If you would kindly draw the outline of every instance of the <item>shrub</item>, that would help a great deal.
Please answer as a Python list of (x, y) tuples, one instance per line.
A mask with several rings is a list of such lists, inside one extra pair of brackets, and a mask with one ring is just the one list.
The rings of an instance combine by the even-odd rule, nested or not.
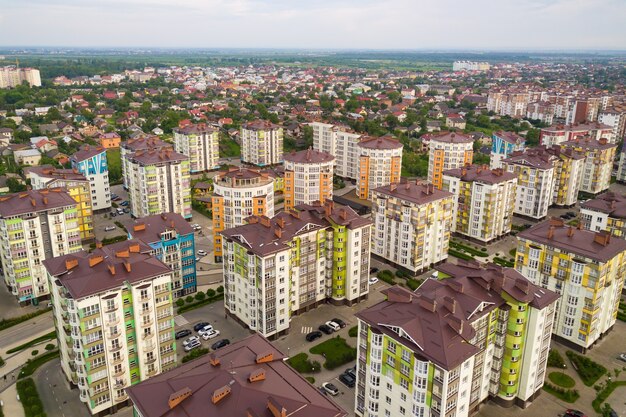
[(46, 413), (43, 410), (43, 405), (40, 398), (35, 384), (32, 378), (26, 378), (28, 379), (21, 380), (17, 382), (16, 387), (24, 412), (25, 417), (46, 417)]
[(25, 365), (22, 368), (18, 376), (18, 380), (29, 376), (33, 374), (40, 366), (49, 361), (59, 357), (59, 350), (53, 350), (35, 358), (27, 360)]
[(35, 356), (39, 354), (39, 351), (36, 349), (32, 351), (31, 354), (33, 356)]
[(188, 303), (192, 303), (194, 300), (193, 296), (190, 295), (186, 297), (185, 300)]
[(514, 248), (510, 250), (509, 253), (511, 257), (515, 258), (516, 256), (516, 248)]
[(356, 348), (353, 348), (346, 343), (345, 339), (338, 336), (337, 337), (329, 339), (311, 348), (308, 352), (322, 355), (326, 358), (324, 365), (326, 369), (331, 370), (350, 362), (356, 359)]
[(307, 373), (318, 372), (321, 370), (321, 366), (319, 362), (309, 360), (308, 354), (302, 352), (292, 357), (287, 360), (288, 364), (294, 368), (297, 372), (302, 373)]
[(3, 358), (1, 356), (0, 359), (0, 367), (4, 366), (5, 364), (5, 362)]
[(415, 290), (422, 284), (422, 281), (417, 279), (408, 279), (407, 281), (407, 285), (410, 289), (414, 291)]
[(206, 298), (206, 294), (205, 293), (200, 291), (196, 293), (195, 298), (197, 301), (201, 301), (205, 299)]
[(544, 384), (543, 389), (558, 398), (566, 402), (570, 403), (574, 403), (580, 396), (577, 390), (567, 389), (561, 388), (557, 386), (553, 385), (546, 381)]
[(560, 369), (564, 369), (565, 364), (564, 360), (562, 356), (558, 351), (554, 349), (550, 349), (547, 364), (550, 367), (555, 367)]
[(55, 349), (55, 345), (50, 343), (48, 344), (46, 344), (45, 349), (46, 351), (50, 351), (54, 349)]
[(413, 275), (406, 271), (402, 269), (398, 269), (395, 273), (395, 276), (399, 278), (408, 279), (412, 278), (413, 276)]
[(191, 303), (189, 303), (177, 309), (177, 314), (181, 314), (182, 313), (214, 302), (218, 300), (223, 299), (223, 295), (220, 294), (215, 297), (211, 298), (207, 298), (203, 300), (199, 301), (195, 301)]
[(192, 360), (207, 354), (208, 352), (209, 354), (209, 349), (207, 348), (199, 348), (192, 350), (189, 354), (185, 355), (182, 359), (182, 363), (185, 363)]
[(56, 338), (56, 330), (51, 332), (37, 338), (31, 340), (18, 346), (8, 350), (7, 351), (8, 354), (18, 352), (27, 348), (48, 340)]
[(389, 270), (382, 270), (377, 273), (377, 277), (381, 280), (392, 285), (395, 284), (394, 278), (393, 277), (393, 273)]
[(452, 256), (456, 257), (460, 259), (467, 260), (475, 260), (475, 258), (471, 256), (466, 254), (450, 248), (448, 251), (448, 254)]
[(603, 366), (584, 356), (575, 353), (571, 351), (567, 351), (566, 354), (572, 363), (576, 371), (579, 375), (586, 386), (593, 386), (598, 379), (607, 372), (607, 369)]
[[(216, 291), (212, 289), (208, 289), (206, 292), (206, 296), (210, 297), (208, 298), (212, 298), (216, 295)], [(222, 288), (222, 292), (220, 292), (220, 294), (223, 293), (223, 287), (220, 288)]]
[(315, 384), (315, 378), (311, 376), (308, 376), (304, 378), (310, 383), (313, 384)]
[(601, 391), (599, 391), (596, 397), (592, 402), (592, 405), (595, 411), (599, 413), (601, 412), (601, 405), (612, 393), (617, 387), (622, 386), (626, 386), (626, 381), (615, 381), (611, 382), (608, 382)]
[(178, 307), (182, 307), (185, 303), (185, 301), (181, 298), (180, 298), (176, 300), (176, 304)]
[[(221, 285), (217, 287), (217, 293), (221, 293), (220, 294), (224, 292), (224, 287)], [(207, 292), (208, 294), (208, 291)]]
[(350, 337), (357, 337), (358, 335), (358, 326), (354, 326), (349, 329), (348, 333)]

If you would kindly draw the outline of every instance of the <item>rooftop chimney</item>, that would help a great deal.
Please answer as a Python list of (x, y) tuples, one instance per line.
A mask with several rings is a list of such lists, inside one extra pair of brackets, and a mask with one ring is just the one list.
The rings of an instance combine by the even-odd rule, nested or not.
[(455, 313), (456, 307), (456, 300), (453, 298), (448, 296), (444, 296), (443, 299), (444, 307), (446, 307), (451, 313)]
[(131, 253), (139, 253), (140, 251), (140, 247), (139, 243), (135, 242), (132, 242), (128, 247), (128, 251)]
[(126, 261), (124, 261), (124, 263), (123, 263), (125, 268), (128, 273), (132, 272), (131, 271), (131, 266), (130, 262)]
[(107, 264), (108, 269), (111, 275), (115, 275), (116, 273), (115, 265), (111, 263)]
[(594, 239), (594, 242), (606, 247), (610, 242), (610, 240), (611, 234), (605, 231), (595, 233)]
[(212, 353), (209, 357), (209, 363), (214, 367), (220, 365), (220, 359), (214, 354), (216, 353)]
[(102, 242), (100, 240), (96, 240), (95, 243), (97, 249), (98, 247), (98, 249), (103, 247)]
[(423, 308), (432, 312), (435, 312), (436, 308), (436, 300), (432, 298), (430, 298), (422, 294), (420, 298), (419, 299), (419, 305)]
[(554, 235), (555, 226), (551, 225), (549, 228), (547, 235), (548, 240), (549, 239), (551, 239), (555, 236)]
[(572, 237), (574, 234), (575, 228), (573, 227), (569, 227), (568, 230), (568, 234), (567, 232), (568, 237)]

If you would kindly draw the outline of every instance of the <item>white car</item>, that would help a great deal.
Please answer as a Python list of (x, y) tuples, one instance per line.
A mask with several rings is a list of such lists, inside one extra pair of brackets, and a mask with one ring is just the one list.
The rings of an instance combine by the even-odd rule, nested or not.
[(373, 285), (377, 283), (380, 280), (376, 277), (369, 277), (369, 285)]
[(334, 384), (327, 382), (326, 382), (322, 384), (322, 388), (328, 393), (333, 396), (337, 396), (339, 394), (339, 390)]
[(204, 340), (208, 340), (216, 337), (220, 335), (220, 331), (215, 329), (211, 329), (210, 331), (205, 332), (201, 335)]
[(105, 232), (111, 231), (116, 229), (116, 227), (114, 226), (106, 226), (104, 230), (105, 230)]
[(201, 249), (197, 251), (197, 254), (200, 256), (206, 256), (207, 254), (208, 253), (204, 250)]
[(188, 344), (184, 346), (184, 350), (187, 352), (188, 352), (196, 348), (201, 346), (201, 341), (200, 343), (199, 339), (195, 339)]
[(198, 331), (198, 336), (203, 337), (204, 334), (210, 332), (214, 330), (212, 325), (209, 324), (209, 325), (204, 326), (203, 328)]
[(341, 328), (338, 324), (332, 321), (327, 321), (325, 324), (330, 327), (336, 332), (340, 330)]
[(192, 336), (185, 340), (182, 343), (185, 347), (191, 344), (196, 342), (200, 342), (200, 340), (198, 336)]

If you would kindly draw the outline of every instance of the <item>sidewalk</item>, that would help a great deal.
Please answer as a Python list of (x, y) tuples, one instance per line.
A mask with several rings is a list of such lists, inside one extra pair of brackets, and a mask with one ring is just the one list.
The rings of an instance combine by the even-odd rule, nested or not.
[(23, 417), (25, 416), (23, 408), (21, 403), (17, 399), (17, 394), (16, 385), (12, 384), (9, 388), (0, 394), (0, 400), (3, 404), (2, 410), (5, 416), (9, 417)]
[[(42, 342), (34, 346), (25, 349), (19, 352), (14, 353), (9, 356), (5, 356), (5, 351), (11, 348), (3, 349), (2, 356), (5, 361), (5, 365), (0, 370), (0, 393), (6, 390), (16, 382), (17, 380), (20, 368), (30, 359), (34, 358), (31, 352), (34, 350), (39, 350), (38, 356), (48, 352), (44, 348), (46, 344), (52, 344), (57, 345), (56, 339), (51, 340)], [(40, 336), (49, 332), (45, 332), (42, 334), (34, 335), (30, 340)]]

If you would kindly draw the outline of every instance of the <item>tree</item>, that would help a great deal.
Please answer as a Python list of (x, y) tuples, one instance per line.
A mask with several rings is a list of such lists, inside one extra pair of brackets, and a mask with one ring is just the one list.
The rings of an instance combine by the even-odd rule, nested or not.
[(526, 146), (529, 147), (537, 146), (539, 144), (540, 130), (534, 128), (530, 128), (527, 133), (526, 136)]
[(8, 178), (6, 182), (7, 185), (10, 191), (10, 192), (14, 193), (24, 191), (26, 191), (26, 185), (25, 185), (21, 183), (15, 178)]

